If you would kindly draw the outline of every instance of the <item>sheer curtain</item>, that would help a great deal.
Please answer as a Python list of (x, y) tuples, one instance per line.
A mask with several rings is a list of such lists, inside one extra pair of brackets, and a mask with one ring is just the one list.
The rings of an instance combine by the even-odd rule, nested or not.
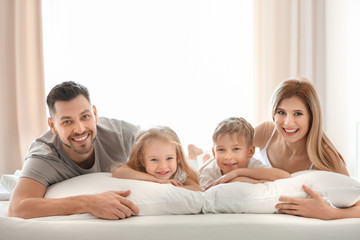
[(324, 105), (325, 91), (324, 93), (325, 80), (324, 65), (325, 57), (325, 29), (324, 0), (255, 0), (255, 78), (256, 84), (255, 88), (258, 96), (256, 110), (256, 121), (260, 122), (266, 120), (270, 119), (269, 107), (271, 95), (280, 82), (294, 76), (299, 76), (306, 77), (315, 84), (321, 101)]
[(41, 18), (41, 2), (38, 0), (1, 0), (0, 5), (0, 109), (1, 114), (0, 123), (0, 174), (8, 173), (12, 174), (16, 169), (21, 169), (24, 157), (32, 141), (42, 133), (46, 128), (45, 102), (42, 61)]

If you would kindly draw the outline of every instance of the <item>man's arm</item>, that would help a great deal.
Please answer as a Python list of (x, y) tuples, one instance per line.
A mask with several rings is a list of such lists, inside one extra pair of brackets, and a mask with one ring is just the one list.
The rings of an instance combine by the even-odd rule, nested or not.
[(18, 183), (12, 195), (10, 202), (8, 214), (9, 217), (18, 217), (27, 219), (30, 218), (50, 216), (61, 215), (66, 215), (82, 213), (90, 213), (98, 217), (108, 219), (116, 219), (130, 217), (132, 212), (138, 214), (138, 209), (136, 205), (125, 197), (130, 194), (130, 191), (118, 192), (108, 192), (91, 195), (83, 195), (57, 199), (45, 199), (46, 187), (42, 184), (29, 178), (21, 178)]

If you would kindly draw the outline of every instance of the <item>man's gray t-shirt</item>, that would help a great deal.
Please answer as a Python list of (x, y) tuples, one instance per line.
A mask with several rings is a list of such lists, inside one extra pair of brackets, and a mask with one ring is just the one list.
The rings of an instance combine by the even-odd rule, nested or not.
[(126, 121), (104, 118), (99, 118), (97, 125), (97, 135), (94, 142), (95, 160), (94, 165), (89, 169), (83, 169), (73, 162), (67, 155), (64, 150), (63, 145), (58, 135), (54, 135), (50, 130), (46, 132), (39, 138), (33, 142), (25, 158), (25, 163), (23, 167), (21, 177), (30, 178), (39, 182), (46, 186), (60, 182), (70, 178), (85, 174), (99, 172), (110, 172), (112, 167), (118, 166), (126, 162), (129, 158), (131, 149), (135, 141), (136, 134), (140, 128)]

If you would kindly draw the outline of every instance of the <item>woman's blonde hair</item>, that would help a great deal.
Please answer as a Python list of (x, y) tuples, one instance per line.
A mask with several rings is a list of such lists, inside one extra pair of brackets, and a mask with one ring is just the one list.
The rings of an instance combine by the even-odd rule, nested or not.
[[(197, 183), (199, 183), (198, 175), (187, 162), (184, 151), (181, 144), (180, 140), (176, 133), (170, 128), (166, 126), (157, 126), (146, 130), (142, 130), (137, 134), (135, 142), (131, 152), (130, 157), (127, 163), (127, 166), (137, 171), (146, 172), (146, 170), (143, 165), (144, 151), (146, 147), (151, 141), (155, 139), (162, 140), (175, 145), (176, 149), (176, 156), (178, 163), (176, 172), (180, 169), (182, 169), (187, 173), (188, 177), (193, 180)], [(175, 172), (172, 178), (176, 175)]]
[(310, 114), (309, 132), (308, 132), (306, 144), (307, 153), (311, 162), (319, 169), (329, 171), (335, 172), (335, 162), (326, 150), (327, 146), (339, 159), (345, 163), (341, 155), (325, 134), (323, 130), (322, 116), (320, 102), (315, 89), (311, 82), (304, 78), (298, 79), (290, 79), (282, 82), (275, 91), (272, 97), (271, 106), (273, 121), (275, 118), (276, 110), (283, 99), (295, 96), (299, 97), (305, 104)]

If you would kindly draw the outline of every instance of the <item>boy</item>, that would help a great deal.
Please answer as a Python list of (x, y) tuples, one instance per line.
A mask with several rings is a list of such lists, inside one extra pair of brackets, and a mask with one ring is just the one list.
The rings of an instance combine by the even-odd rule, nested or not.
[(255, 151), (255, 146), (253, 145), (254, 129), (244, 118), (231, 117), (220, 122), (216, 128), (213, 135), (213, 141), (214, 145), (212, 149), (216, 161), (210, 160), (200, 169), (200, 186), (205, 189), (207, 189), (218, 184), (237, 181), (253, 183), (261, 183), (278, 179), (292, 177), (289, 173), (280, 169), (272, 168), (263, 164), (261, 161), (252, 158)]

